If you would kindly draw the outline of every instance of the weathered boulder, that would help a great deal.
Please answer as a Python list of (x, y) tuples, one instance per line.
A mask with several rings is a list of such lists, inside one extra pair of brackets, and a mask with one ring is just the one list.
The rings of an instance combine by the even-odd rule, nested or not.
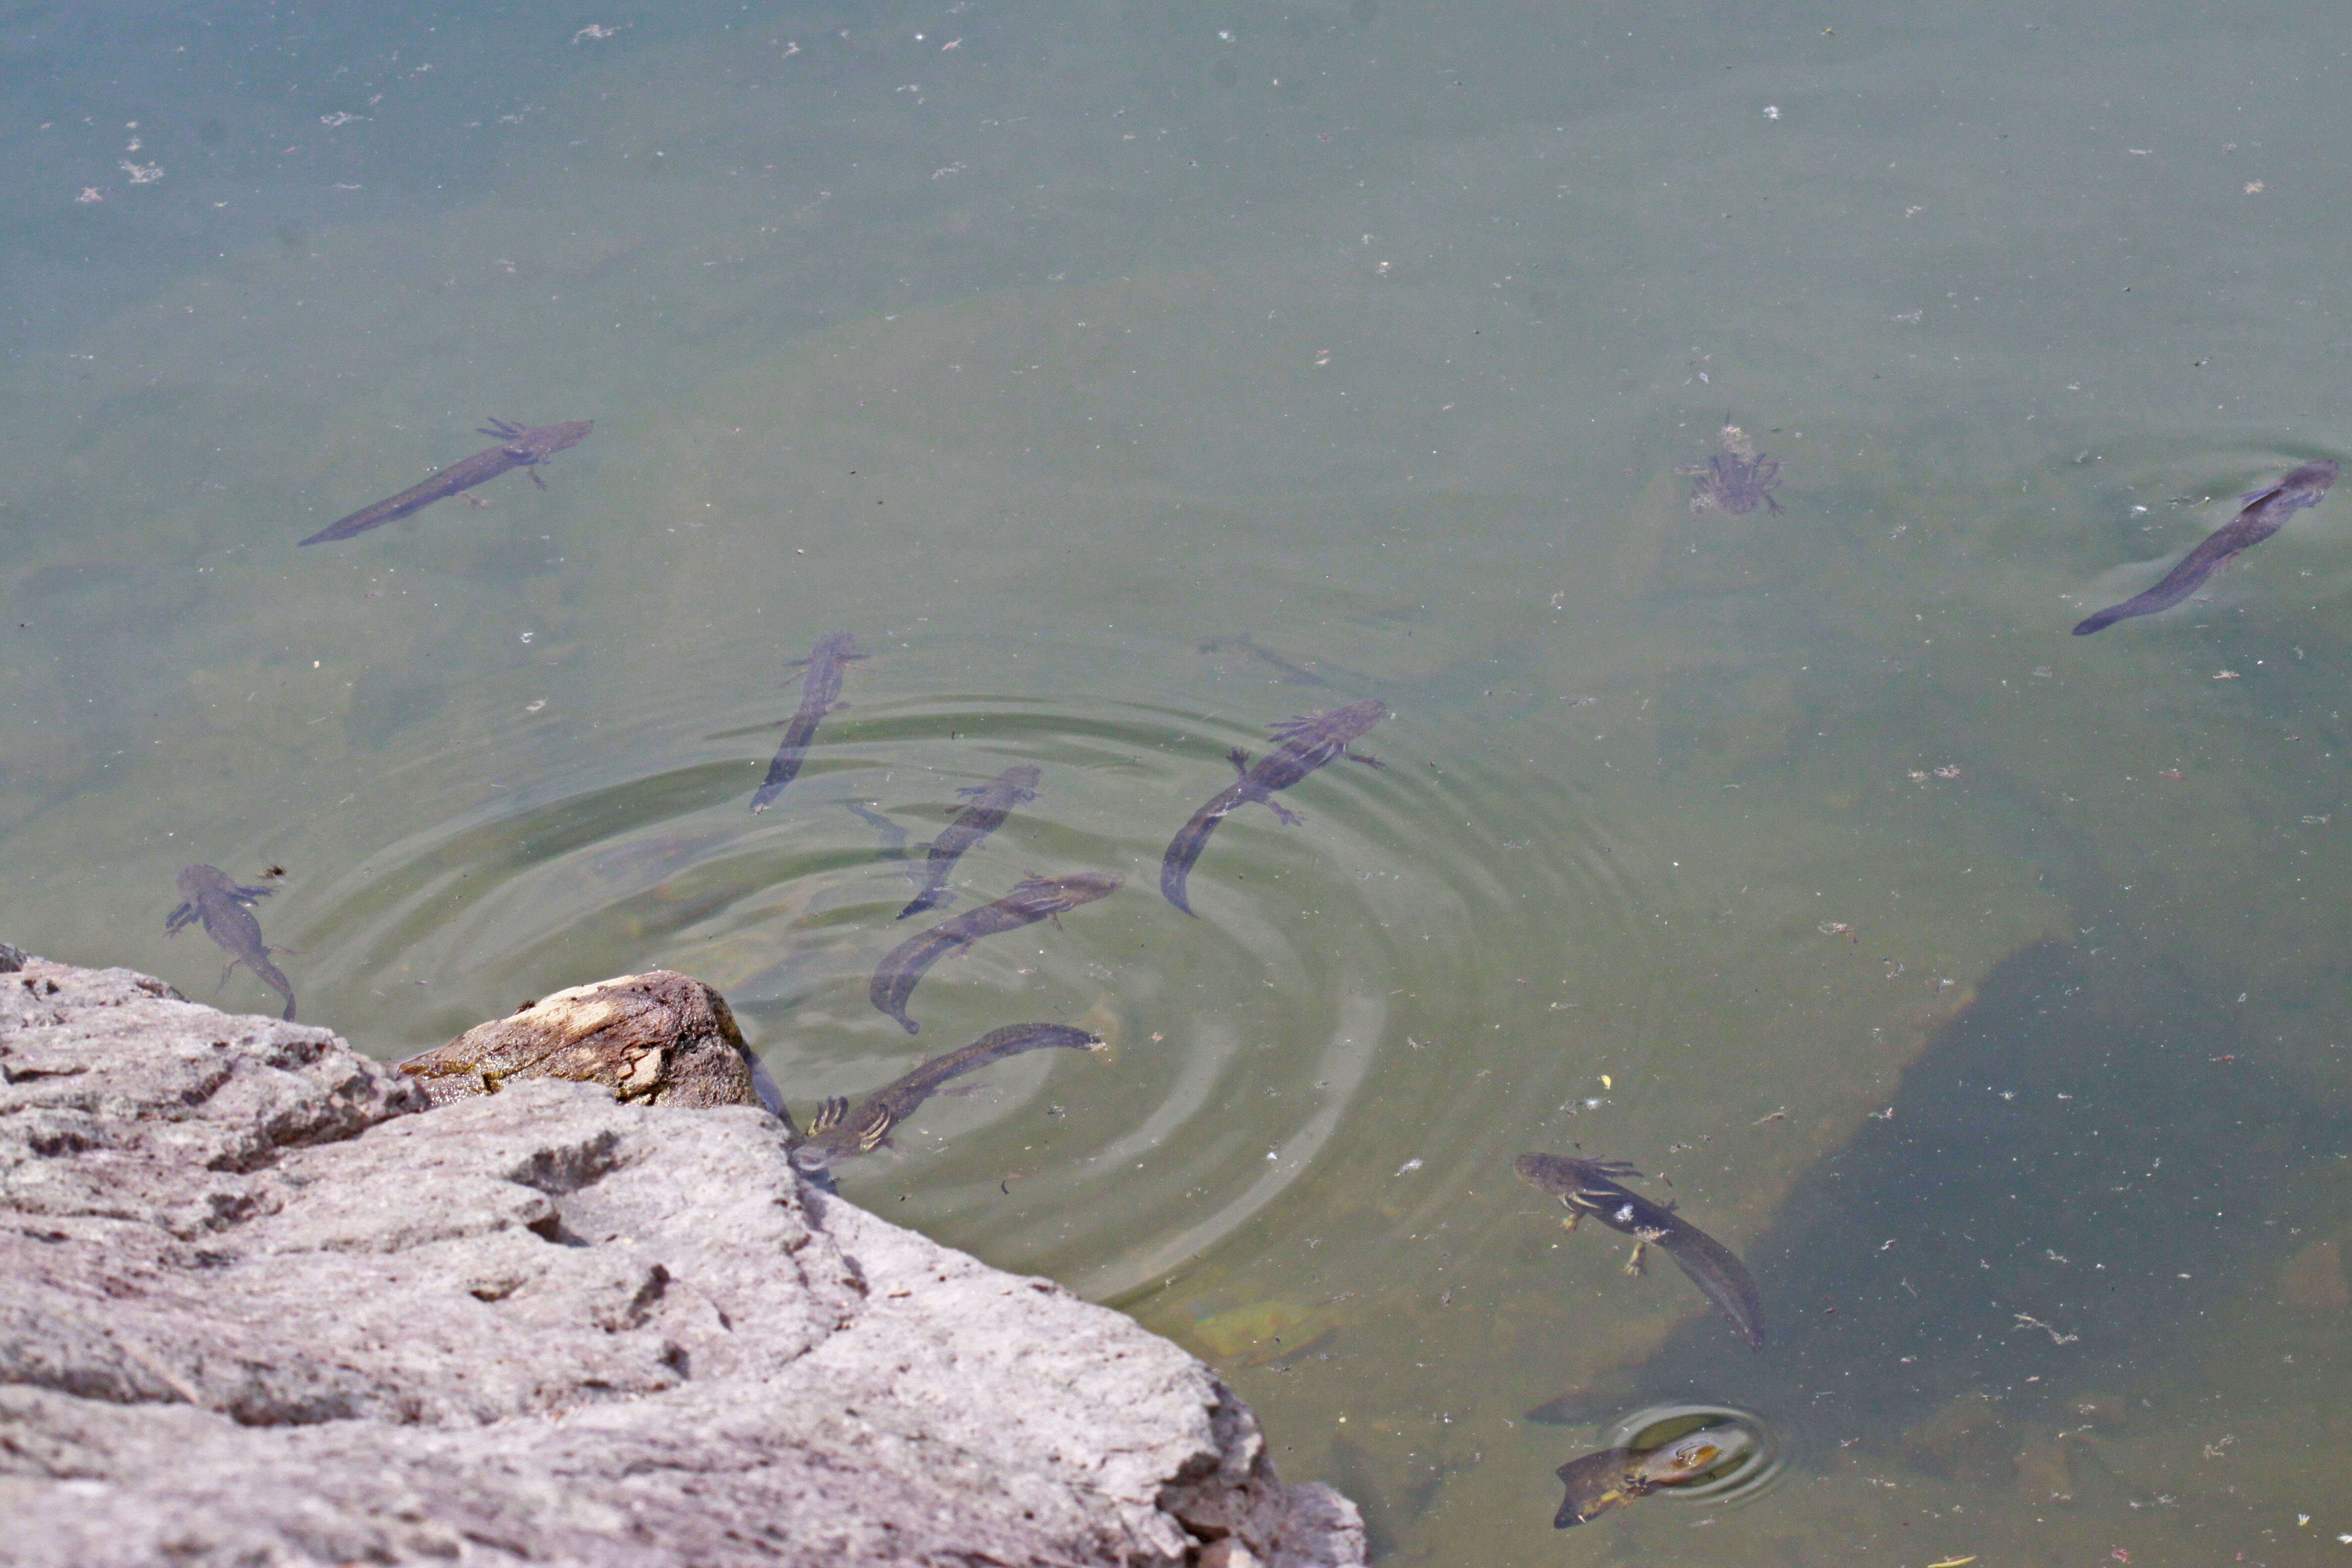
[(537, 1079), (431, 1110), (418, 1081), (362, 1058), (325, 1030), (199, 1007), (151, 977), (29, 961), (0, 979), (0, 1562), (32, 1564), (555, 1561), (573, 1563), (1347, 1564), (1363, 1561), (1355, 1509), (1328, 1489), (1279, 1482), (1251, 1414), (1201, 1364), (1124, 1319), (1041, 1279), (1008, 1276), (800, 1184), (778, 1120), (753, 1107), (647, 1110), (596, 1086)]
[(435, 1103), (498, 1091), (509, 1079), (549, 1078), (603, 1084), (625, 1102), (694, 1107), (759, 1104), (753, 1058), (723, 997), (708, 984), (676, 972), (654, 971), (564, 990), (468, 1030), (454, 1041), (397, 1064), (401, 1071), (416, 1079)]

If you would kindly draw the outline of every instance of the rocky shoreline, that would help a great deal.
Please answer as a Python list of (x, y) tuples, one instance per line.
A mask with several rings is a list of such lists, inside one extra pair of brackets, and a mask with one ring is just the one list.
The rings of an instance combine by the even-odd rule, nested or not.
[(1341, 1568), (1365, 1560), (1355, 1507), (1329, 1488), (1278, 1480), (1254, 1416), (1202, 1363), (1046, 1279), (1006, 1275), (809, 1187), (791, 1169), (786, 1125), (761, 1108), (625, 1102), (597, 1084), (536, 1077), (435, 1107), (419, 1081), (360, 1055), (328, 1030), (194, 1005), (154, 978), (0, 955), (0, 1510), (10, 1521), (0, 1560), (22, 1564), (388, 1563), (1118, 1564), (1125, 1568)]

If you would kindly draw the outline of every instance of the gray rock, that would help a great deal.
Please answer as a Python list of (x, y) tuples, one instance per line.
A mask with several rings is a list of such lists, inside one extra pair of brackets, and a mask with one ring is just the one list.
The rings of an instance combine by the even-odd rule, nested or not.
[(648, 1110), (592, 1085), (538, 1079), (431, 1110), (420, 1086), (315, 1027), (219, 1014), (130, 971), (82, 971), (33, 958), (0, 987), (0, 1561), (20, 1564), (400, 1563), (1171, 1565), (1202, 1558), (1287, 1568), (1361, 1563), (1364, 1538), (1353, 1506), (1330, 1489), (1276, 1479), (1254, 1418), (1206, 1368), (1127, 1320), (1041, 1279), (1008, 1276), (799, 1184), (780, 1121), (756, 1107)]
[(752, 1057), (723, 997), (709, 985), (676, 972), (654, 971), (567, 989), (468, 1030), (456, 1040), (398, 1064), (401, 1071), (418, 1079), (435, 1103), (498, 1091), (513, 1079), (551, 1078), (603, 1084), (619, 1100), (652, 1105), (702, 1107), (759, 1104)]

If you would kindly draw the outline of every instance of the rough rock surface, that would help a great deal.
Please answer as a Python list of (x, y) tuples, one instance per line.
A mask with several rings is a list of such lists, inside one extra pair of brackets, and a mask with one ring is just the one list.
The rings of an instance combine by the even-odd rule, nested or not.
[(711, 986), (676, 972), (655, 971), (567, 989), (468, 1030), (452, 1042), (398, 1064), (400, 1070), (416, 1079), (435, 1103), (499, 1091), (509, 1079), (549, 1078), (604, 1084), (623, 1101), (703, 1108), (761, 1103), (754, 1087), (755, 1062), (724, 999)]
[(541, 1079), (431, 1110), (416, 1082), (358, 1056), (325, 1030), (195, 1006), (153, 978), (31, 960), (0, 978), (0, 1562), (26, 1564), (390, 1563), (922, 1564), (1360, 1563), (1364, 1542), (1353, 1506), (1328, 1489), (1279, 1482), (1251, 1415), (1205, 1367), (1124, 1319), (1041, 1279), (1011, 1277), (801, 1186), (789, 1169), (782, 1125), (755, 1109), (646, 1110), (594, 1087)]

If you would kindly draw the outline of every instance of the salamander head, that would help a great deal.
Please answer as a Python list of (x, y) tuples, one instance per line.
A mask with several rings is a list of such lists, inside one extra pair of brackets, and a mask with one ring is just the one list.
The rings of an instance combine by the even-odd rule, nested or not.
[(1532, 1151), (1518, 1157), (1514, 1165), (1520, 1177), (1545, 1192), (1564, 1198), (1597, 1184), (1605, 1189), (1617, 1178), (1641, 1174), (1630, 1163), (1621, 1161), (1586, 1160)]
[(1565, 1157), (1543, 1152), (1532, 1152), (1519, 1155), (1515, 1162), (1515, 1168), (1523, 1180), (1552, 1195), (1564, 1198), (1576, 1190), (1580, 1184), (1573, 1167), (1577, 1163)]
[(872, 1151), (882, 1141), (888, 1125), (886, 1120), (880, 1131), (872, 1132), (870, 1138), (862, 1134), (859, 1127), (838, 1124), (812, 1134), (793, 1148), (788, 1158), (793, 1168), (806, 1177), (816, 1179), (827, 1176), (834, 1168), (847, 1160)]
[(1031, 872), (1006, 896), (1016, 907), (1038, 919), (1104, 898), (1124, 884), (1123, 874), (1088, 871), (1058, 878), (1040, 877)]
[(1757, 1445), (1756, 1435), (1741, 1425), (1725, 1424), (1691, 1432), (1640, 1456), (1637, 1473), (1649, 1486), (1684, 1484), (1698, 1479), (1750, 1452)]
[(532, 429), (523, 445), (540, 460), (576, 445), (593, 431), (593, 420), (576, 420)]
[(194, 865), (184, 868), (176, 875), (175, 885), (183, 898), (194, 902), (209, 894), (227, 892), (231, 889), (230, 880), (221, 870), (209, 865)]
[(2284, 475), (2274, 485), (2250, 492), (2242, 500), (2249, 502), (2274, 490), (2309, 496), (2311, 504), (2338, 479), (2341, 472), (2340, 465), (2331, 460), (2321, 459), (2297, 467)]
[(1366, 699), (1356, 702), (1294, 717), (1269, 726), (1269, 734), (1286, 741), (1307, 738), (1342, 744), (1361, 736), (1390, 715), (1385, 704), (1377, 699)]

